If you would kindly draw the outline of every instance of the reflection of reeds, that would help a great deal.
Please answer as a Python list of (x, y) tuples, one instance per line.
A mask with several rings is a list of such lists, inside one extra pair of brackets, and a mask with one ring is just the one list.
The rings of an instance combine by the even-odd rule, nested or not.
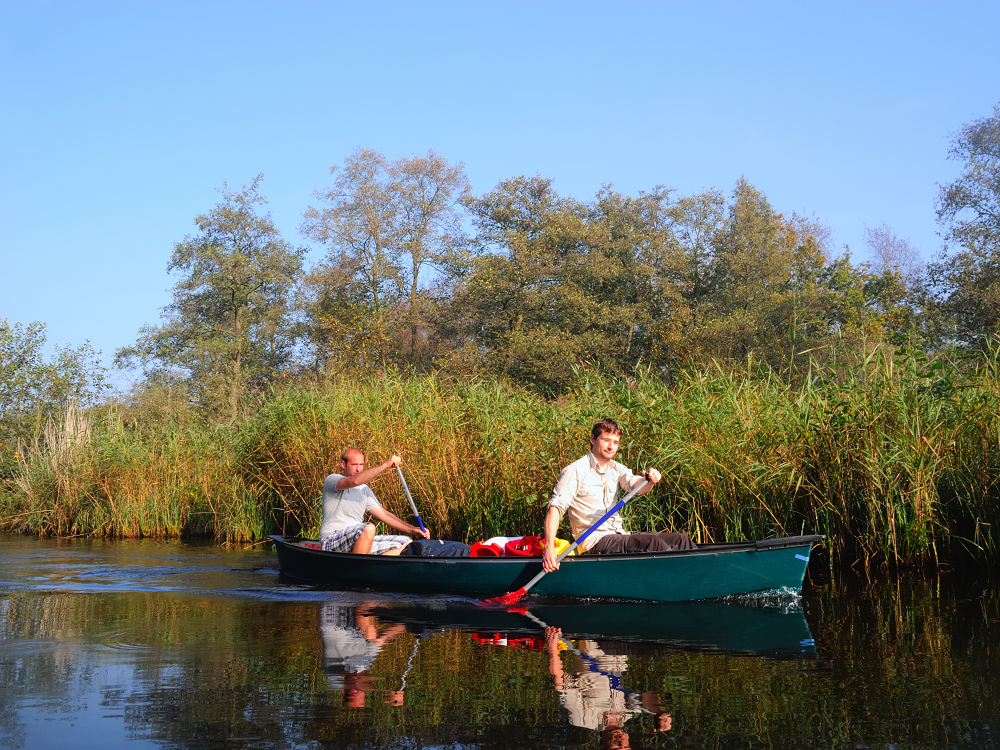
[[(414, 646), (414, 633), (401, 633), (383, 645), (368, 674), (373, 686), (363, 711), (343, 706), (341, 691), (326, 687), (317, 601), (265, 601), (163, 592), (69, 593), (14, 591), (3, 602), (3, 634), (18, 657), (0, 662), (14, 717), (24, 695), (78, 713), (101, 676), (95, 665), (108, 663), (107, 648), (134, 648), (126, 663), (135, 671), (125, 698), (115, 686), (92, 711), (127, 699), (129, 731), (182, 746), (194, 735), (220, 745), (235, 736), (263, 738), (268, 745), (401, 746), (483, 746), (483, 736), (513, 738), (515, 747), (595, 747), (594, 733), (569, 726), (543, 651), (479, 645), (461, 628), (423, 634), (411, 665), (403, 707), (386, 706), (384, 691), (398, 689)], [(678, 747), (992, 747), (997, 668), (995, 622), (1000, 612), (988, 579), (978, 588), (961, 575), (954, 580), (880, 574), (871, 581), (842, 578), (807, 593), (809, 620), (817, 642), (818, 662), (668, 650), (665, 644), (628, 644), (622, 687), (633, 692), (652, 692), (672, 718)], [(650, 716), (637, 715), (627, 721), (633, 747), (658, 746)], [(123, 663), (112, 658), (112, 686), (121, 685)], [(123, 547), (131, 565), (145, 558), (141, 548)], [(579, 669), (569, 651), (562, 654), (565, 673)], [(618, 644), (597, 637), (598, 646), (610, 654)], [(376, 623), (381, 634), (395, 623), (382, 619)], [(513, 633), (544, 638), (541, 630)], [(663, 622), (663, 636), (670, 638), (671, 623)]]
[[(808, 533), (828, 533), (835, 553), (894, 561), (914, 561), (964, 549), (978, 556), (993, 557), (998, 523), (996, 477), (1000, 462), (1000, 393), (992, 364), (961, 378), (876, 356), (849, 367), (802, 373), (794, 385), (766, 373), (684, 372), (670, 387), (655, 377), (613, 380), (582, 374), (573, 393), (553, 402), (495, 381), (477, 380), (460, 384), (430, 376), (387, 375), (290, 388), (275, 394), (238, 425), (199, 428), (129, 424), (112, 411), (84, 426), (81, 415), (69, 412), (61, 430), (51, 429), (28, 451), (0, 497), (3, 528), (51, 533), (118, 536), (206, 534), (233, 541), (258, 539), (271, 530), (294, 532), (317, 528), (322, 479), (337, 468), (341, 451), (350, 444), (364, 449), (371, 465), (398, 451), (421, 514), (435, 535), (472, 541), (498, 533), (538, 533), (550, 490), (561, 467), (588, 450), (587, 429), (596, 418), (612, 415), (624, 424), (621, 460), (632, 467), (658, 466), (665, 474), (660, 488), (625, 509), (633, 529), (671, 528), (688, 531), (701, 542)], [(389, 509), (406, 518), (410, 513), (396, 480), (389, 473), (372, 484)]]

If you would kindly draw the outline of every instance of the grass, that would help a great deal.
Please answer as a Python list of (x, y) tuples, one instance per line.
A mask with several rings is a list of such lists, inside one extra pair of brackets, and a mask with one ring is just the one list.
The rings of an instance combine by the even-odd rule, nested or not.
[[(658, 466), (665, 476), (657, 490), (626, 507), (632, 530), (671, 529), (686, 531), (702, 542), (812, 533), (828, 534), (834, 556), (907, 563), (966, 555), (995, 561), (1000, 457), (1000, 406), (996, 361), (987, 358), (961, 375), (947, 366), (927, 364), (916, 352), (890, 359), (877, 352), (848, 365), (802, 371), (792, 384), (766, 371), (725, 372), (717, 368), (690, 369), (669, 385), (649, 373), (613, 380), (582, 372), (571, 395), (552, 401), (492, 379), (458, 383), (431, 376), (386, 375), (289, 388), (273, 394), (242, 422), (225, 426), (182, 427), (169, 421), (143, 424), (128, 421), (115, 409), (83, 415), (71, 411), (29, 446), (0, 489), (0, 528), (57, 535), (85, 534), (112, 537), (206, 535), (233, 542), (258, 540), (270, 532), (316, 531), (323, 478), (337, 469), (340, 453), (349, 444), (363, 448), (371, 464), (397, 451), (423, 519), (435, 535), (469, 541), (506, 533), (539, 533), (548, 497), (560, 469), (586, 452), (589, 424), (610, 415), (625, 426), (620, 459), (632, 468)], [(397, 479), (389, 472), (372, 484), (387, 508), (405, 518), (411, 515)]]

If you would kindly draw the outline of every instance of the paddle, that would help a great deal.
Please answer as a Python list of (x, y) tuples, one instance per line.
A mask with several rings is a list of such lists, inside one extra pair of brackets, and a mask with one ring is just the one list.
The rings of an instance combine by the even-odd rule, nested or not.
[(412, 510), (418, 521), (421, 531), (426, 532), (426, 530), (418, 512), (414, 501), (409, 490), (400, 467), (397, 465), (396, 467), (399, 478), (403, 488)]
[[(645, 479), (625, 496), (603, 516), (562, 552), (557, 557), (557, 563), (561, 563), (564, 558), (572, 552), (593, 532), (616, 513), (630, 500), (649, 483), (649, 479)], [(507, 593), (500, 596), (483, 600), (482, 604), (494, 604), (509, 605), (517, 603), (535, 584), (548, 573), (544, 569), (540, 572), (519, 590)]]

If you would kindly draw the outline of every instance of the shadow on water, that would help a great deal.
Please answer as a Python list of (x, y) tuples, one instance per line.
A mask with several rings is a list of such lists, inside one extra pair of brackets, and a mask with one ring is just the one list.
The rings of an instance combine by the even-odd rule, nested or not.
[(997, 746), (1000, 605), (994, 580), (963, 575), (814, 579), (799, 598), (664, 604), (530, 599), (518, 610), (481, 608), (468, 600), (331, 591), (281, 582), (272, 551), (260, 548), (233, 551), (206, 544), (35, 540), (4, 536), (0, 561), (0, 747), (136, 747), (221, 748), (258, 747), (455, 747), (968, 748)]

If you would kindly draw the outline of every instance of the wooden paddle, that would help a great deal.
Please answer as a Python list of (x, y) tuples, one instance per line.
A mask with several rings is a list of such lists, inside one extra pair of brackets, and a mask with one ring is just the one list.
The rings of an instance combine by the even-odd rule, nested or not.
[[(557, 563), (561, 563), (563, 559), (576, 549), (587, 537), (622, 508), (625, 504), (640, 492), (649, 482), (648, 477), (627, 494), (612, 508), (561, 553), (557, 556)], [(510, 605), (515, 604), (540, 580), (548, 573), (544, 569), (540, 572), (519, 590), (507, 593), (500, 596), (483, 600), (482, 604), (493, 604)]]
[(422, 531), (426, 532), (426, 530), (418, 512), (414, 501), (409, 490), (400, 467), (397, 465), (396, 467), (399, 478), (403, 488), (412, 510), (418, 521), (419, 526)]

